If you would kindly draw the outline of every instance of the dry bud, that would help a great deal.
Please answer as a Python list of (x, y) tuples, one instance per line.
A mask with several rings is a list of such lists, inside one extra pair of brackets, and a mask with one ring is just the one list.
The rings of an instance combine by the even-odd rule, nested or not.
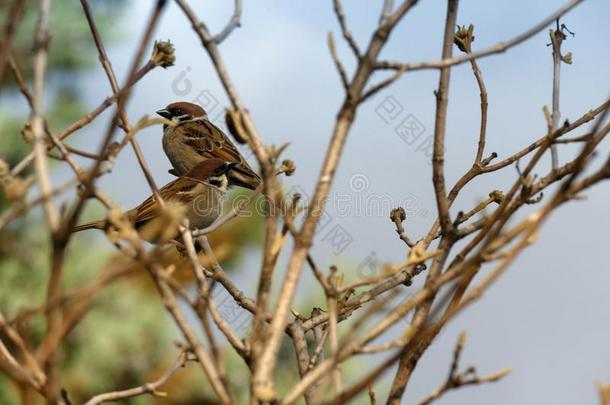
[(106, 159), (110, 159), (116, 157), (121, 148), (121, 145), (117, 142), (113, 142), (107, 147), (106, 152)]
[(390, 213), (390, 220), (394, 222), (398, 220), (398, 221), (402, 222), (407, 219), (406, 218), (406, 213), (403, 207), (399, 207), (392, 209)]
[(118, 142), (112, 142), (108, 147), (105, 152), (105, 158), (102, 162), (99, 169), (98, 173), (98, 177), (104, 174), (111, 172), (114, 166), (116, 159), (116, 157), (122, 148)]
[(31, 144), (33, 144), (35, 137), (33, 131), (29, 122), (24, 125), (21, 131), (21, 134), (26, 143)]
[(2, 184), (3, 191), (6, 199), (10, 202), (18, 201), (23, 199), (28, 190), (29, 186), (28, 182), (24, 181), (19, 178), (8, 176), (3, 179)]
[(174, 65), (175, 59), (174, 47), (169, 40), (167, 41), (155, 41), (152, 55), (151, 60), (156, 66), (160, 66), (166, 68)]
[(501, 204), (504, 198), (502, 191), (498, 190), (493, 190), (489, 195), (489, 196), (495, 203), (500, 204)]
[(460, 333), (457, 344), (460, 348), (464, 346), (466, 341), (467, 333), (464, 331)]
[(468, 27), (464, 26), (458, 26), (458, 30), (454, 36), (454, 42), (462, 52), (469, 53), (472, 51), (471, 45), (475, 38), (473, 34), (474, 27), (471, 23)]
[(232, 134), (234, 138), (238, 143), (243, 144), (247, 143), (248, 135), (243, 125), (243, 113), (236, 109), (230, 108), (226, 111), (225, 118), (228, 130)]
[(290, 176), (293, 175), (296, 170), (296, 166), (294, 162), (290, 159), (286, 159), (282, 161), (282, 164), (280, 168), (280, 171), (284, 172), (286, 176)]

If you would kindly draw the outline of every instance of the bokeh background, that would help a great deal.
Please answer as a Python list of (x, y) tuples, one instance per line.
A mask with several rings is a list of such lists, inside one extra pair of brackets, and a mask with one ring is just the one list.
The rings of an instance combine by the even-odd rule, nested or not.
[[(595, 380), (610, 380), (610, 326), (608, 319), (610, 279), (610, 185), (603, 183), (587, 193), (589, 199), (564, 206), (543, 227), (539, 241), (522, 255), (508, 272), (484, 297), (447, 327), (420, 361), (403, 402), (416, 403), (445, 380), (454, 342), (462, 329), (470, 333), (462, 363), (476, 365), (482, 374), (510, 366), (514, 372), (500, 383), (452, 392), (438, 402), (448, 404), (595, 403)], [(438, 72), (432, 70), (406, 73), (398, 83), (375, 96), (359, 110), (312, 253), (323, 269), (334, 263), (351, 280), (377, 271), (383, 263), (403, 261), (406, 251), (388, 218), (390, 209), (401, 204), (408, 212), (406, 226), (411, 239), (422, 237), (436, 217), (431, 177), (430, 152)], [(286, 189), (311, 195), (343, 92), (327, 48), (327, 32), (335, 32), (341, 58), (350, 70), (355, 66), (352, 55), (340, 38), (331, 2), (245, 1), (241, 26), (220, 46), (229, 71), (267, 145), (291, 142), (285, 156), (296, 160), (297, 173), (283, 182)], [(172, 362), (177, 352), (171, 342), (180, 337), (143, 275), (118, 282), (100, 297), (92, 311), (67, 339), (64, 380), (78, 398), (105, 391), (133, 386), (156, 377)], [(488, 153), (495, 150), (501, 158), (510, 155), (546, 133), (542, 107), (551, 103), (552, 63), (547, 30), (505, 53), (479, 61), (489, 95)], [(111, 92), (78, 3), (67, 0), (54, 1), (47, 110), (51, 128), (58, 131), (98, 105)], [(179, 8), (170, 2), (154, 37), (171, 40), (176, 48), (176, 65), (168, 69), (156, 69), (136, 86), (127, 110), (133, 122), (176, 100), (200, 102), (221, 127), (228, 102), (208, 58)], [(604, 0), (587, 0), (561, 20), (576, 36), (569, 36), (562, 49), (573, 53), (573, 65), (562, 65), (561, 118), (573, 120), (602, 103), (609, 94), (610, 54), (608, 50), (610, 3)], [(9, 315), (43, 301), (48, 266), (40, 212), (35, 211), (0, 235), (0, 310)], [(447, 184), (452, 184), (470, 165), (475, 154), (479, 123), (479, 93), (468, 63), (452, 69), (446, 153)], [(546, 17), (563, 3), (559, 1), (496, 2), (463, 0), (458, 13), (458, 24), (475, 24), (475, 51), (512, 37)], [(124, 78), (152, 5), (145, 1), (92, 1), (110, 60), (119, 78)], [(439, 58), (445, 7), (443, 2), (423, 1), (398, 25), (382, 55), (390, 60), (415, 62)], [(260, 258), (261, 222), (253, 214), (211, 240), (239, 288), (254, 297)], [(0, 94), (0, 157), (16, 163), (28, 150), (19, 133), (28, 115), (27, 104), (7, 77)], [(92, 279), (103, 261), (115, 260), (112, 246), (101, 235), (83, 233), (73, 238), (67, 284), (74, 287)], [(112, 172), (99, 183), (119, 205), (131, 208), (150, 193), (131, 149), (124, 150)], [(164, 387), (173, 401), (140, 397), (134, 403), (202, 403), (207, 397), (202, 393), (200, 369), (190, 365)], [(381, 2), (358, 0), (344, 4), (349, 26), (358, 42), (364, 47), (378, 21)], [(452, 212), (470, 208), (494, 189), (504, 189), (515, 180), (516, 171), (510, 166), (501, 172), (481, 177), (464, 191)], [(169, 164), (162, 151), (159, 126), (139, 132), (138, 138), (158, 184), (170, 181)], [(230, 1), (190, 2), (214, 33), (222, 28), (232, 13)], [(75, 146), (95, 151), (107, 126), (110, 111), (68, 139)], [(21, 66), (28, 66), (35, 13), (31, 6), (14, 47)], [(299, 292), (296, 308), (307, 315), (323, 296), (310, 274), (304, 270), (303, 287)], [(0, 375), (0, 403), (12, 403), (17, 397), (9, 382)], [(225, 307), (227, 319), (246, 333), (247, 315)], [(282, 363), (285, 386), (290, 385), (296, 369), (288, 350)], [(71, 175), (63, 166), (54, 165), (52, 182), (59, 184)], [(345, 365), (347, 377), (371, 361), (364, 358)], [(418, 137), (406, 139), (400, 125), (406, 123), (417, 129)], [(561, 147), (560, 158), (564, 162), (575, 154), (577, 147)], [(35, 318), (30, 331), (35, 338), (44, 326), (42, 318)], [(383, 398), (391, 373), (377, 385), (378, 396)], [(92, 218), (102, 215), (101, 208), (92, 203), (87, 215)], [(285, 260), (282, 256), (276, 275), (276, 288), (283, 274)], [(244, 367), (232, 358), (227, 372), (239, 380), (230, 370)]]

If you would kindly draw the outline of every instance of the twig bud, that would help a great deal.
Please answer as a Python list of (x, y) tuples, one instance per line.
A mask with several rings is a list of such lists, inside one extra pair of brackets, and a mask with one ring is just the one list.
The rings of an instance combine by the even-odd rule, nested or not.
[(29, 187), (29, 183), (18, 178), (7, 176), (2, 181), (2, 186), (5, 197), (7, 201), (12, 202), (22, 200), (25, 196)]
[(167, 41), (155, 41), (153, 52), (151, 57), (151, 61), (157, 66), (165, 68), (169, 67), (174, 65), (175, 59), (175, 51), (174, 47), (169, 40)]
[(286, 159), (282, 161), (282, 164), (280, 168), (280, 171), (284, 172), (286, 176), (289, 176), (293, 175), (296, 170), (296, 167), (295, 162), (289, 159)]
[(21, 134), (26, 143), (31, 144), (33, 144), (35, 137), (30, 124), (29, 122), (24, 125), (21, 131)]
[(407, 219), (406, 218), (406, 213), (403, 207), (399, 207), (392, 209), (390, 213), (390, 217), (391, 221), (396, 222), (397, 220), (401, 222), (402, 222)]
[(489, 196), (495, 203), (500, 204), (501, 204), (504, 198), (503, 192), (499, 190), (495, 190), (490, 193), (489, 192)]
[(454, 36), (454, 42), (457, 47), (462, 51), (466, 53), (472, 52), (471, 46), (475, 39), (473, 33), (474, 27), (471, 23), (468, 27), (464, 26), (458, 26), (458, 30)]
[(248, 135), (243, 125), (243, 113), (237, 109), (229, 108), (226, 112), (225, 118), (228, 130), (232, 134), (236, 141), (242, 144), (247, 143)]

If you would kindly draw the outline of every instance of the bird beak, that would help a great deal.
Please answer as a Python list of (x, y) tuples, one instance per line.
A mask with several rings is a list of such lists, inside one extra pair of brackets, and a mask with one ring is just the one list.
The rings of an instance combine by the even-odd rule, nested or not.
[(172, 116), (170, 112), (168, 110), (164, 109), (159, 109), (161, 110), (156, 111), (156, 115), (157, 114), (164, 118), (169, 119), (171, 120)]
[(225, 165), (225, 173), (227, 173), (237, 165), (237, 162), (226, 162)]

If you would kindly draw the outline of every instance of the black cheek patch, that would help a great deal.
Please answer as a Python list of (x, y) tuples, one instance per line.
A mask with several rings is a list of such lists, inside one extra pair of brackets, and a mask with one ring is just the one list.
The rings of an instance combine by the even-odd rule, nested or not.
[(214, 186), (219, 187), (221, 186), (221, 179), (218, 177), (211, 177), (208, 179), (208, 183)]

